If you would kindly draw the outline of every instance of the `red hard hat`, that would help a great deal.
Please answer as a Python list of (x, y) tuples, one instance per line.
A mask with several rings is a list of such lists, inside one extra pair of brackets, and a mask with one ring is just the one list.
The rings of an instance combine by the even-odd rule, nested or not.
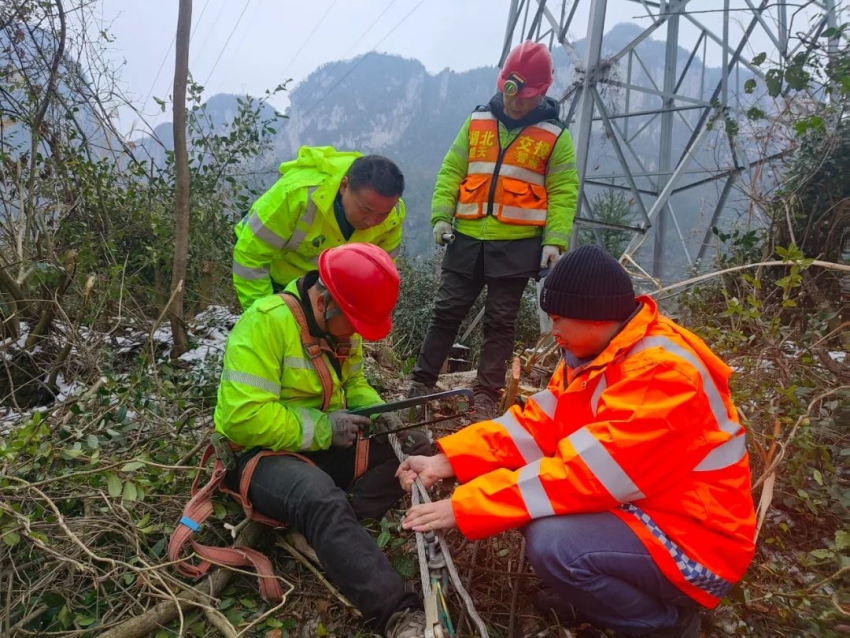
[(554, 69), (551, 54), (545, 45), (529, 41), (525, 41), (514, 47), (508, 55), (498, 77), (497, 84), (498, 90), (510, 96), (517, 96), (523, 98), (530, 98), (546, 92), (554, 80)]
[(392, 329), (392, 313), (399, 297), (400, 277), (390, 255), (381, 248), (372, 244), (354, 243), (325, 250), (319, 256), (318, 265), (321, 281), (357, 333), (367, 340), (374, 341), (384, 338)]

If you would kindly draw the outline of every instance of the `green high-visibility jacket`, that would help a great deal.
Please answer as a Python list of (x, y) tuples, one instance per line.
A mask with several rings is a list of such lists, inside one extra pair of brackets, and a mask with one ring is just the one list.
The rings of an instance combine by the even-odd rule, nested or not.
[[(579, 186), (574, 149), (570, 133), (565, 130), (557, 139), (549, 159), (545, 181), (548, 199), (548, 213), (545, 227), (527, 226), (505, 223), (491, 215), (473, 220), (454, 219), (454, 226), (457, 231), (478, 240), (502, 240), (525, 239), (542, 235), (542, 244), (567, 248), (575, 217)], [(432, 201), (431, 226), (440, 221), (453, 222), (461, 181), (467, 176), (469, 161), (469, 128), (471, 117), (469, 115), (444, 159), (438, 174)], [(522, 132), (523, 127), (510, 130), (500, 121), (498, 127), (501, 148), (505, 148)]]
[[(286, 302), (276, 294), (256, 302), (239, 318), (227, 341), (214, 418), (216, 430), (232, 442), (247, 448), (259, 446), (266, 449), (299, 452), (322, 450), (330, 447), (332, 435), (331, 424), (326, 412), (320, 411), (323, 395), (321, 383), (309, 357), (303, 348), (299, 327)], [(362, 339), (354, 334), (350, 356), (342, 362), (340, 379), (333, 367), (328, 363), (333, 385), (333, 395), (327, 413), (346, 407), (351, 409), (382, 403), (378, 394), (368, 383), (363, 373)], [(285, 290), (297, 294), (297, 280), (290, 283)]]
[(234, 248), (233, 280), (241, 306), (246, 310), (254, 302), (273, 293), (273, 281), (279, 289), (306, 273), (316, 269), (318, 257), (323, 250), (349, 243), (371, 243), (379, 246), (396, 258), (400, 247), (405, 209), (402, 200), (381, 224), (366, 230), (356, 230), (346, 242), (335, 218), (333, 204), (340, 187), (340, 183), (354, 160), (363, 154), (356, 152), (339, 152), (330, 147), (301, 147), (295, 160), (283, 163), (279, 169), (281, 176), (276, 183), (255, 202), (250, 212), (236, 227), (237, 240)]

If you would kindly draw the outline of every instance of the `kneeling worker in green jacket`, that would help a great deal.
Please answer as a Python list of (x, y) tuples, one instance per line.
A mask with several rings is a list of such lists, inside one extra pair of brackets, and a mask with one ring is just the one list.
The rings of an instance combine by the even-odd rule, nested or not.
[[(399, 275), (389, 254), (375, 245), (359, 243), (328, 249), (319, 256), (317, 268), (289, 283), (283, 293), (259, 299), (242, 315), (230, 334), (225, 351), (215, 417), (216, 431), (244, 450), (224, 481), (237, 492), (246, 472), (247, 494), (256, 512), (280, 522), (303, 534), (331, 581), (387, 638), (419, 638), (424, 636), (425, 617), (418, 597), (406, 591), (402, 580), (358, 519), (379, 519), (404, 493), (394, 477), (399, 463), (385, 435), (374, 437), (366, 449), (357, 432), (370, 427), (381, 433), (402, 426), (397, 416), (386, 412), (371, 425), (370, 419), (347, 411), (383, 402), (362, 373), (362, 340), (382, 340), (392, 328), (391, 316), (399, 295)], [(424, 432), (410, 431), (399, 437), (407, 454), (431, 454), (431, 447)], [(265, 452), (252, 471), (247, 463), (261, 452)]]
[(241, 306), (246, 311), (255, 301), (282, 289), (293, 280), (316, 268), (317, 260), (322, 250), (350, 243), (367, 243), (379, 246), (396, 258), (401, 242), (405, 207), (400, 198), (404, 189), (404, 178), (398, 166), (385, 157), (354, 152), (340, 152), (330, 147), (301, 147), (295, 160), (284, 162), (279, 169), (281, 178), (255, 202), (250, 211), (236, 227), (237, 241), (234, 248), (233, 280)]

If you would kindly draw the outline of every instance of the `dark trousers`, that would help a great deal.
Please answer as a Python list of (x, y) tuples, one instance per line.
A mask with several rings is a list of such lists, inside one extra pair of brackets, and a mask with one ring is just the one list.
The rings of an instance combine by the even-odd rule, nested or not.
[[(248, 494), (257, 511), (291, 526), (304, 535), (316, 553), (328, 577), (359, 610), (367, 621), (371, 621), (382, 632), (391, 615), (401, 609), (422, 606), (415, 594), (405, 592), (404, 583), (370, 535), (359, 523), (359, 519), (378, 519), (403, 496), (403, 491), (394, 476), (398, 461), (385, 437), (375, 437), (370, 444), (368, 471), (352, 484), (355, 457), (353, 446), (346, 449), (336, 448), (302, 455), (316, 463), (312, 465), (292, 456), (273, 456), (262, 459), (254, 472)], [(431, 446), (423, 432), (412, 431), (399, 434), (399, 439), (407, 454), (431, 454)], [(249, 456), (240, 460), (240, 471), (227, 476), (227, 485), (238, 486), (238, 477)]]
[(483, 267), (477, 267), (470, 276), (445, 269), (441, 272), (441, 280), (428, 330), (412, 373), (412, 379), (426, 385), (433, 386), (456, 338), (461, 324), (486, 284), (487, 290), (483, 320), (483, 339), (474, 391), (482, 391), (496, 399), (504, 386), (507, 365), (512, 355), (515, 341), (517, 319), (528, 277), (486, 277)]
[(574, 606), (580, 615), (597, 625), (623, 633), (640, 635), (671, 628), (677, 623), (680, 608), (697, 609), (699, 605), (670, 582), (659, 569), (642, 543), (626, 524), (609, 512), (547, 517), (534, 520), (523, 529), (527, 544), (526, 552), (530, 563), (545, 585), (559, 595), (560, 599)]

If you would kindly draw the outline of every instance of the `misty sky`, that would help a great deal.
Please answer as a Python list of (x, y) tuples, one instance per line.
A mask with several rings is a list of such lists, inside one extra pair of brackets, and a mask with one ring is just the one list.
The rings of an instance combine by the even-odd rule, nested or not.
[[(447, 67), (459, 71), (498, 63), (504, 37), (510, 0), (236, 0), (194, 0), (190, 68), (195, 80), (206, 86), (206, 97), (222, 92), (258, 95), (291, 77), (296, 84), (323, 63), (352, 57), (374, 50), (419, 59), (432, 74)], [(177, 18), (178, 0), (102, 0), (97, 14), (114, 37), (109, 54), (119, 68), (124, 91), (153, 125), (170, 119), (170, 114), (160, 114), (152, 96), (166, 98), (170, 94), (174, 63), (173, 41)], [(648, 24), (642, 5), (624, 0), (609, 0), (606, 30), (618, 22), (633, 21), (644, 26)], [(707, 10), (697, 17), (719, 34), (722, 22), (716, 10), (720, 0), (694, 0), (690, 6)], [(571, 33), (577, 39), (587, 34), (589, 0), (581, 0)], [(119, 128), (127, 131), (132, 125), (132, 114), (122, 112)], [(684, 46), (690, 33), (696, 39), (696, 30), (683, 20)], [(755, 47), (763, 50), (770, 42), (764, 35), (755, 37)], [(729, 23), (733, 38), (741, 31), (734, 17)], [(272, 103), (281, 110), (288, 106), (285, 96)], [(652, 37), (663, 38), (666, 31), (662, 28)], [(744, 4), (742, 0), (733, 0), (732, 6)]]

